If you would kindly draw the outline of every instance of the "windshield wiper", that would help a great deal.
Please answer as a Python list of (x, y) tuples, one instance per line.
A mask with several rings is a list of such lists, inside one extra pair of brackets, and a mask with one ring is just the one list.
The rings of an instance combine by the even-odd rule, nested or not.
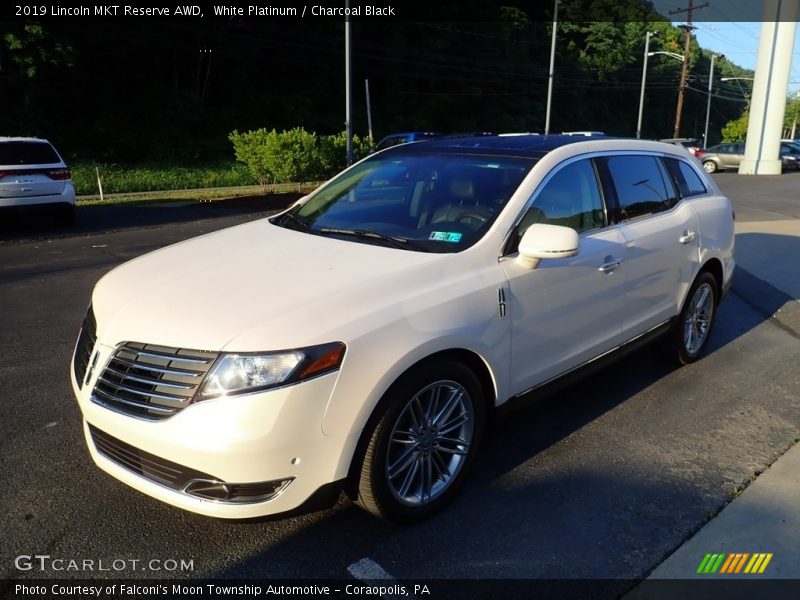
[(364, 239), (377, 240), (386, 243), (386, 245), (407, 250), (411, 249), (423, 251), (427, 250), (409, 239), (385, 234), (379, 232), (364, 230), (358, 230), (324, 227), (314, 231), (317, 233), (349, 236)]

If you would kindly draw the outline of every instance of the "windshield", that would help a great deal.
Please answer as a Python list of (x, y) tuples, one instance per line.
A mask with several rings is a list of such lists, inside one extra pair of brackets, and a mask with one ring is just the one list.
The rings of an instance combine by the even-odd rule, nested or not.
[(315, 234), (418, 251), (457, 252), (470, 246), (483, 236), (536, 161), (532, 159), (502, 157), (441, 154), (393, 154), (385, 158), (377, 156), (340, 175), (318, 191), (305, 203), (272, 221), (282, 226)]

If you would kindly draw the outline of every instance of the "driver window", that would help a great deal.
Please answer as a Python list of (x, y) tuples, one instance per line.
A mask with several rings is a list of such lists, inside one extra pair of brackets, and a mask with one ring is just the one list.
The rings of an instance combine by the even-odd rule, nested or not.
[(559, 170), (538, 193), (517, 228), (517, 238), (520, 239), (529, 226), (535, 223), (541, 223), (565, 226), (574, 229), (579, 233), (605, 226), (605, 218), (602, 199), (594, 167), (590, 159), (583, 159), (570, 164)]

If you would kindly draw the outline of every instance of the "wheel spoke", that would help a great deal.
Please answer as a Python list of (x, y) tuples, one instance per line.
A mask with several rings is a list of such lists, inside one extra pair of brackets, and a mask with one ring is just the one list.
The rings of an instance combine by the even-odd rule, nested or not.
[(398, 459), (388, 467), (388, 474), (390, 479), (394, 479), (407, 469), (412, 462), (416, 459), (415, 446), (410, 446), (403, 451)]
[(453, 455), (463, 456), (468, 453), (468, 448), (461, 449), (459, 448), (449, 448), (441, 446), (436, 446), (435, 449), (440, 452)]
[(424, 426), (426, 423), (426, 412), (422, 405), (421, 401), (419, 396), (412, 401), (411, 407), (414, 413), (420, 426)]
[(416, 477), (419, 471), (420, 461), (415, 459), (412, 463), (412, 468), (408, 472), (399, 490), (399, 494), (403, 497), (407, 496), (411, 485), (417, 477)]
[(439, 404), (443, 387), (439, 386), (430, 391), (430, 398), (425, 415), (426, 422), (430, 424), (433, 422), (435, 414), (438, 409)]
[(701, 290), (700, 296), (697, 300), (695, 306), (699, 309), (705, 308), (709, 295), (709, 291), (707, 287), (702, 287)]
[(442, 409), (434, 418), (432, 422), (434, 425), (441, 426), (445, 422), (460, 403), (463, 396), (463, 392), (459, 390), (453, 393), (447, 401)]
[(423, 471), (421, 497), (423, 501), (430, 499), (433, 486), (432, 467), (431, 457), (429, 455), (422, 458), (422, 465)]
[(445, 481), (450, 475), (450, 470), (447, 464), (439, 452), (438, 448), (434, 447), (431, 452), (432, 460), (433, 464), (435, 465), (440, 477), (442, 477)]
[(448, 422), (441, 425), (438, 430), (439, 435), (444, 435), (456, 429), (469, 420), (469, 414), (465, 412), (461, 412), (461, 413), (452, 419)]
[(463, 446), (467, 446), (469, 445), (467, 441), (460, 438), (456, 438), (443, 436), (439, 436), (436, 440), (437, 445), (441, 446), (442, 445)]
[(417, 443), (417, 435), (413, 431), (407, 430), (397, 430), (391, 440), (392, 443), (403, 444), (413, 444)]

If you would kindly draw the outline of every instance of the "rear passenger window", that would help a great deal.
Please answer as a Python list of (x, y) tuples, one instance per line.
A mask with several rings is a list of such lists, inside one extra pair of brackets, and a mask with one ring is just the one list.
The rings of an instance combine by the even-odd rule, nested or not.
[(529, 226), (535, 223), (541, 223), (565, 226), (574, 229), (579, 233), (605, 226), (605, 216), (602, 199), (594, 167), (590, 160), (586, 159), (569, 164), (558, 171), (538, 193), (517, 228), (518, 239), (520, 239)]
[(673, 179), (677, 185), (682, 199), (707, 193), (707, 189), (700, 177), (685, 161), (671, 158), (665, 158), (664, 161)]
[(659, 159), (651, 156), (632, 156), (614, 156), (604, 159), (616, 190), (619, 207), (619, 220), (624, 221), (668, 210), (678, 202), (671, 184), (667, 179), (666, 172)]

